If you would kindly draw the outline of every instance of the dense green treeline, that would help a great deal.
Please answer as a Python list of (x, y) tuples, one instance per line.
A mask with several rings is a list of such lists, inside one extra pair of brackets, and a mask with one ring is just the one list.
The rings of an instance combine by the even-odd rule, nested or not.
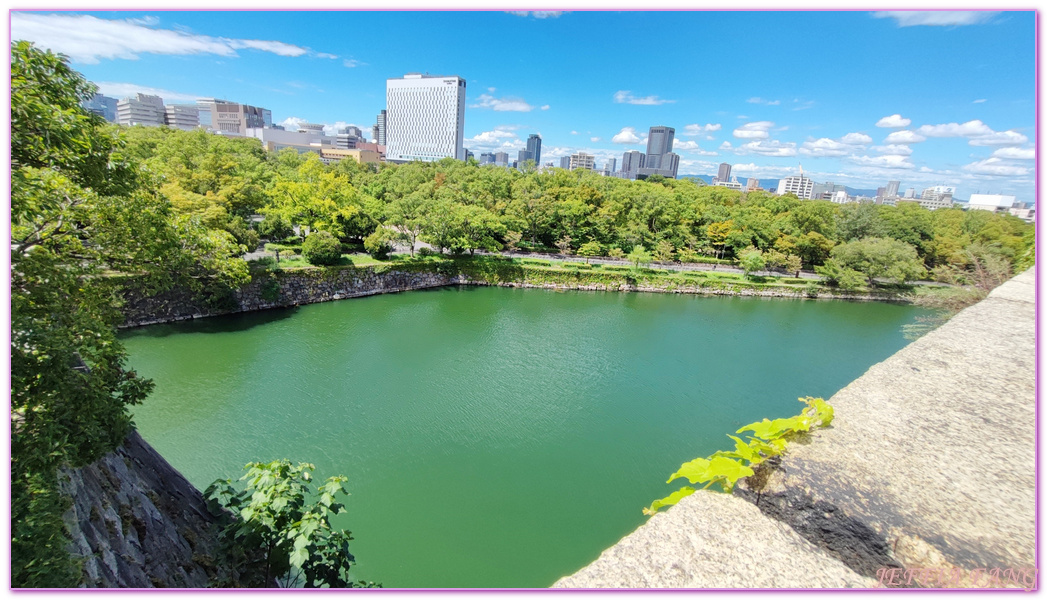
[(929, 211), (912, 202), (889, 206), (808, 201), (761, 192), (744, 193), (682, 180), (633, 181), (604, 177), (582, 170), (520, 171), (448, 160), (432, 163), (361, 165), (350, 159), (327, 167), (312, 153), (300, 155), (290, 148), (268, 157), (255, 140), (225, 138), (204, 133), (140, 127), (123, 130), (130, 152), (162, 180), (161, 188), (176, 212), (199, 216), (207, 226), (227, 231), (239, 243), (250, 247), (259, 238), (245, 223), (252, 213), (266, 215), (259, 231), (271, 240), (289, 234), (291, 225), (329, 233), (345, 244), (380, 254), (394, 242), (425, 241), (440, 250), (462, 253), (484, 250), (542, 249), (591, 256), (623, 256), (639, 245), (653, 252), (655, 260), (693, 262), (709, 257), (740, 260), (748, 253), (755, 266), (790, 269), (822, 267), (831, 284), (880, 277), (909, 280), (930, 274), (943, 281), (968, 282), (987, 269), (1007, 275), (1032, 263), (1033, 227), (1012, 216), (956, 208)]

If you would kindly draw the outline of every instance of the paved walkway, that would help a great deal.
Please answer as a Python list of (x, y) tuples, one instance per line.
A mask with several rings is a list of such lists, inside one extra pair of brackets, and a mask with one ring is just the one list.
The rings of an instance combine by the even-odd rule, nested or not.
[(759, 499), (742, 487), (732, 496), (697, 493), (649, 521), (576, 574), (561, 579), (554, 587), (840, 587), (879, 584), (879, 578), (915, 587), (1000, 587), (1011, 577), (1011, 586), (1031, 587), (1030, 570), (1035, 564), (1035, 287), (1032, 269), (997, 288), (984, 300), (875, 366), (830, 399), (837, 413), (832, 428), (818, 432), (808, 444), (794, 444)]

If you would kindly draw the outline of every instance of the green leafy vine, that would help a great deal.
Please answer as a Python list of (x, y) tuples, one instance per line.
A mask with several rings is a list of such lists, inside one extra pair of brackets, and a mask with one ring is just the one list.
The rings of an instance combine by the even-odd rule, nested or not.
[[(666, 483), (685, 477), (692, 485), (705, 483), (703, 490), (717, 483), (724, 492), (730, 492), (739, 479), (756, 475), (755, 469), (769, 459), (783, 454), (789, 441), (818, 427), (828, 427), (834, 418), (834, 409), (822, 398), (807, 397), (798, 399), (806, 405), (802, 412), (795, 417), (770, 420), (766, 419), (741, 427), (736, 433), (751, 431), (747, 441), (732, 435), (727, 435), (735, 442), (734, 450), (718, 451), (706, 458), (697, 458), (684, 464), (670, 476)], [(697, 488), (690, 486), (684, 486), (668, 496), (654, 501), (650, 506), (643, 509), (645, 515), (655, 515), (661, 508), (677, 504), (681, 499), (694, 493)]]

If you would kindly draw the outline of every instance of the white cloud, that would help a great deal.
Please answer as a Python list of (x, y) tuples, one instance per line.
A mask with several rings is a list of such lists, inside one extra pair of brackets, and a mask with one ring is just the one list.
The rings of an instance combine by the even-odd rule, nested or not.
[(1012, 146), (1026, 143), (1028, 139), (1025, 135), (1011, 130), (996, 132), (969, 140), (969, 145), (976, 146)]
[(974, 174), (996, 176), (1024, 176), (1031, 172), (1030, 168), (1013, 165), (1006, 163), (999, 158), (994, 157), (968, 164), (963, 167), (964, 170)]
[(987, 102), (986, 101), (986, 99), (977, 99), (972, 102), (976, 104)]
[(367, 64), (355, 59), (346, 59), (343, 61), (343, 65), (348, 68), (354, 68), (359, 66)]
[(722, 128), (721, 124), (707, 124), (703, 125), (699, 124), (688, 124), (690, 125), (685, 125), (683, 135), (688, 136), (696, 136), (705, 132), (718, 131)]
[(873, 13), (873, 18), (891, 18), (895, 19), (899, 27), (920, 26), (958, 26), (980, 24), (988, 21), (996, 16), (999, 12), (987, 11), (878, 11)]
[(94, 82), (98, 87), (101, 94), (119, 99), (131, 96), (140, 93), (158, 96), (165, 100), (186, 101), (195, 102), (202, 95), (182, 93), (164, 89), (138, 85), (133, 83), (111, 82)]
[(229, 57), (239, 56), (235, 50), (246, 49), (262, 51), (289, 57), (318, 54), (306, 48), (278, 41), (240, 39), (216, 37), (169, 29), (158, 29), (148, 26), (158, 24), (157, 20), (107, 20), (88, 15), (54, 14), (33, 14), (21, 12), (11, 12), (12, 39), (23, 39), (35, 42), (39, 46), (68, 55), (74, 63), (96, 64), (102, 59), (125, 59), (134, 60), (147, 53), (173, 55), (212, 54)]
[(908, 145), (900, 144), (890, 144), (892, 145), (880, 146), (873, 146), (871, 149), (882, 154), (905, 155), (907, 156), (912, 154), (912, 150)]
[(488, 87), (487, 90), (490, 93), (494, 93), (496, 90), (496, 88), (494, 87)]
[(804, 142), (799, 151), (803, 155), (828, 157), (837, 156), (845, 156), (851, 154), (853, 150), (852, 146), (829, 138), (821, 138), (816, 140)]
[(889, 128), (897, 128), (906, 127), (911, 124), (911, 119), (901, 117), (901, 114), (894, 114), (881, 118), (875, 125), (876, 127)]
[(796, 144), (792, 142), (783, 143), (777, 140), (762, 140), (762, 139), (746, 143), (734, 149), (735, 154), (742, 155), (753, 153), (765, 156), (786, 157), (797, 156)]
[(734, 137), (744, 139), (765, 139), (769, 137), (768, 130), (774, 126), (774, 123), (769, 121), (759, 121), (745, 124), (734, 130), (733, 133)]
[(795, 111), (805, 110), (812, 108), (816, 103), (812, 100), (802, 101), (795, 98), (793, 102), (799, 104), (792, 109)]
[(590, 140), (592, 142), (598, 142), (602, 141), (602, 138), (594, 136), (595, 137), (591, 137)]
[(1024, 149), (1022, 148), (1007, 147), (1003, 148), (999, 148), (993, 152), (992, 156), (997, 158), (1008, 159), (1031, 160), (1035, 160), (1035, 150), (1031, 148)]
[(962, 124), (954, 123), (956, 122), (936, 125), (924, 125), (918, 128), (916, 132), (927, 137), (978, 137), (988, 135), (994, 133), (992, 129), (979, 120), (972, 120)]
[(846, 144), (856, 145), (872, 143), (872, 138), (865, 134), (858, 132), (853, 133), (849, 133), (840, 138), (840, 141)]
[(159, 18), (154, 16), (143, 16), (145, 17), (137, 18), (127, 19), (128, 22), (147, 26), (154, 26), (159, 24)]
[(700, 149), (698, 144), (692, 140), (674, 140), (673, 151), (684, 150), (696, 150)]
[(337, 55), (328, 53), (324, 53), (320, 52), (322, 53), (316, 53), (315, 57), (319, 58), (328, 59), (337, 59), (338, 57)]
[(884, 143), (891, 144), (909, 144), (922, 142), (926, 140), (926, 138), (909, 130), (894, 131), (885, 138)]
[(550, 105), (546, 104), (541, 106), (540, 109), (541, 110), (545, 111), (550, 109)]
[(553, 18), (557, 18), (562, 15), (566, 11), (505, 11), (509, 14), (522, 17), (532, 16), (538, 19)]
[(464, 145), (475, 152), (479, 151), (506, 150), (516, 147), (519, 143), (517, 135), (507, 127), (503, 126), (498, 126), (493, 130), (483, 132), (465, 140)]
[(719, 149), (722, 150), (730, 150), (733, 148), (731, 143), (729, 141), (725, 141), (720, 145)]
[(779, 105), (781, 101), (777, 100), (773, 100), (773, 101), (765, 99), (758, 97), (751, 97), (746, 102), (755, 104), (770, 105)]
[(872, 157), (868, 156), (859, 156), (855, 155), (850, 157), (851, 161), (857, 164), (890, 169), (912, 169), (915, 165), (909, 161), (909, 157), (902, 155), (884, 155)]
[(635, 128), (631, 127), (623, 127), (619, 133), (613, 136), (611, 142), (619, 144), (635, 144), (640, 142), (640, 138), (636, 134)]
[(307, 123), (310, 121), (296, 117), (289, 117), (278, 123), (278, 124), (282, 126), (289, 131), (296, 131), (299, 129), (299, 125), (303, 123)]
[(482, 94), (477, 99), (478, 104), (470, 105), (470, 108), (490, 108), (496, 111), (505, 111), (528, 112), (535, 108), (522, 99), (505, 97), (500, 99), (487, 94)]
[(955, 123), (950, 123), (934, 125), (924, 125), (917, 129), (917, 133), (930, 137), (962, 137), (969, 138), (969, 144), (973, 146), (990, 146), (1003, 145), (1012, 146), (1026, 143), (1028, 139), (1025, 135), (1011, 130), (1000, 132), (995, 131), (979, 120), (973, 120), (961, 124)]
[(658, 105), (676, 102), (672, 100), (661, 99), (654, 95), (643, 97), (635, 97), (630, 91), (624, 90), (620, 90), (614, 94), (614, 103), (624, 103), (638, 105)]

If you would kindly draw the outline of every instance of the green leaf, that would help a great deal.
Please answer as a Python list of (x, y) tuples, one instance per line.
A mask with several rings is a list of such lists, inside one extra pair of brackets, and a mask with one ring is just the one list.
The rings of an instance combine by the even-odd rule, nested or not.
[(666, 483), (669, 483), (678, 478), (685, 477), (693, 484), (707, 481), (710, 477), (707, 473), (708, 466), (710, 461), (702, 458), (697, 458), (693, 460), (683, 464), (677, 471), (670, 476)]
[(677, 504), (683, 498), (692, 494), (696, 491), (694, 487), (685, 486), (675, 492), (664, 498), (654, 501), (651, 506), (643, 509), (644, 515), (654, 515), (660, 508)]
[(728, 435), (735, 443), (736, 449), (735, 453), (741, 458), (750, 462), (757, 462), (761, 460), (759, 452), (741, 439), (735, 436)]
[(754, 471), (749, 467), (742, 465), (739, 461), (720, 456), (722, 457), (714, 457), (709, 463), (706, 472), (710, 479), (716, 480), (724, 486), (725, 491), (729, 491), (734, 485), (738, 479), (753, 475)]

